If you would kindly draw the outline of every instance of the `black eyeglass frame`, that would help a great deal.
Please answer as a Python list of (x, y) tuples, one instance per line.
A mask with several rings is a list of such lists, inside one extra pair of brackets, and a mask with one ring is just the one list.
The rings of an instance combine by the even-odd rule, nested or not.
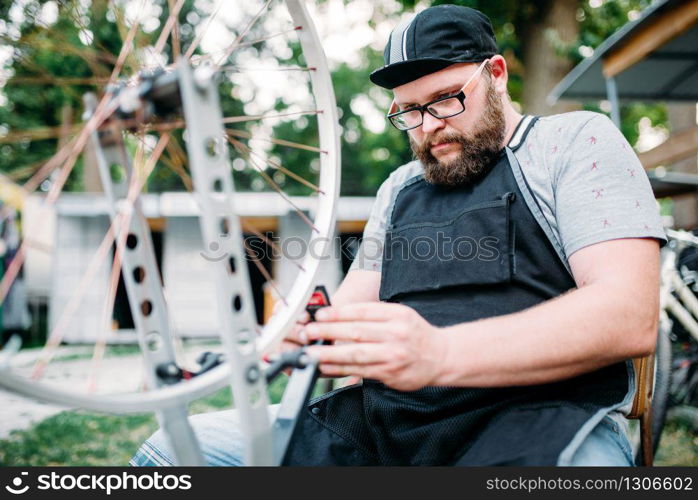
[[(425, 104), (418, 106), (388, 114), (387, 117), (391, 124), (397, 129), (401, 131), (411, 130), (422, 125), (425, 111), (437, 119), (447, 119), (465, 112), (465, 100), (472, 90), (472, 88), (467, 95), (464, 90), (472, 83), (476, 84), (485, 65), (490, 59), (486, 59), (480, 65), (476, 71), (456, 94), (449, 95), (440, 97)], [(461, 103), (461, 110), (457, 112), (447, 115), (439, 115), (428, 108), (440, 102), (455, 98)], [(421, 116), (420, 122), (414, 126), (402, 128), (396, 124), (392, 118), (415, 111), (419, 111)], [(391, 105), (391, 109), (396, 105), (395, 100)]]
[[(462, 89), (456, 95), (445, 96), (429, 102), (421, 106), (417, 106), (401, 111), (387, 115), (387, 117), (393, 126), (399, 130), (404, 131), (410, 130), (418, 127), (422, 125), (425, 110), (431, 115), (438, 119), (444, 119), (456, 116), (465, 111), (465, 102), (466, 96)], [(429, 107), (437, 103), (446, 100), (453, 99), (455, 98), (461, 103), (461, 110), (448, 115), (440, 115), (429, 109)], [(421, 119), (419, 123), (411, 127), (403, 128), (397, 125), (393, 118), (415, 111), (420, 111), (421, 115)]]

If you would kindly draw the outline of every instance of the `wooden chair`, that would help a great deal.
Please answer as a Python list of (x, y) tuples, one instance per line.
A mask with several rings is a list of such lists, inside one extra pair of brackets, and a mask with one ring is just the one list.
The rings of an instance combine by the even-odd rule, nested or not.
[(636, 390), (631, 411), (627, 416), (628, 419), (638, 419), (640, 426), (640, 451), (641, 465), (646, 466), (653, 466), (653, 460), (652, 411), (652, 402), (654, 386), (655, 357), (654, 353), (645, 357), (632, 359), (635, 371)]

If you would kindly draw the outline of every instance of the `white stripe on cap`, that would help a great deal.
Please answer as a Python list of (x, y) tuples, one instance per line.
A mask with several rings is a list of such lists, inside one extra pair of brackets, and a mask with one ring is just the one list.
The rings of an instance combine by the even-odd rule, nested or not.
[(414, 17), (413, 16), (402, 21), (392, 32), (390, 40), (390, 55), (388, 65), (407, 60), (406, 49), (406, 34)]
[(403, 32), (402, 37), (402, 53), (403, 61), (407, 60), (406, 47), (406, 36), (410, 25), (409, 24)]

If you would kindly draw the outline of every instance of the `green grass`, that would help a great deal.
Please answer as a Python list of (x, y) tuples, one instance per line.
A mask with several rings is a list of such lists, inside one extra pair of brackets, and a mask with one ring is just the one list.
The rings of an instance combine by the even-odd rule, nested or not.
[[(99, 414), (80, 410), (73, 410), (59, 413), (36, 424), (27, 430), (13, 431), (8, 438), (0, 441), (0, 466), (113, 466), (126, 465), (141, 443), (151, 435), (158, 427), (154, 414), (124, 416)], [(191, 414), (230, 408), (232, 404), (231, 392), (229, 388), (224, 388), (189, 405)], [(269, 386), (269, 396), (272, 403), (278, 403), (287, 383), (285, 377), (280, 377)]]
[[(56, 466), (60, 465), (91, 466), (125, 465), (143, 441), (158, 428), (153, 415), (112, 416), (81, 411), (64, 411), (41, 422), (26, 430), (13, 432), (8, 439), (0, 440), (0, 466)], [(666, 427), (654, 465), (698, 466), (698, 436), (687, 426), (679, 421), (671, 421)], [(230, 389), (223, 389), (191, 404), (191, 414), (229, 408), (232, 402)], [(285, 378), (281, 377), (269, 389), (271, 402), (278, 402), (285, 386)]]
[[(131, 356), (139, 354), (141, 353), (139, 346), (135, 345), (110, 345), (106, 347), (105, 357)], [(85, 348), (84, 352), (78, 352), (62, 355), (58, 355), (53, 358), (52, 362), (67, 362), (92, 358), (93, 354), (93, 348), (90, 346)]]
[(64, 465), (89, 466), (123, 465), (127, 463), (139, 443), (148, 437), (157, 427), (154, 417), (150, 415), (123, 416), (101, 415), (78, 411), (65, 411), (42, 421), (28, 430), (13, 432), (8, 439), (0, 441), (0, 466), (53, 466)]
[(655, 462), (657, 465), (674, 466), (698, 466), (698, 435), (688, 426), (678, 420), (674, 420), (668, 422), (662, 434), (660, 445)]
[[(80, 345), (74, 345), (74, 352), (67, 354), (58, 354), (53, 358), (52, 362), (66, 362), (78, 360), (89, 359), (93, 356), (94, 344)], [(140, 347), (136, 344), (112, 344), (107, 346), (103, 357), (108, 358), (114, 357), (139, 355), (141, 351)], [(183, 348), (200, 347), (220, 347), (220, 342), (214, 340), (186, 339), (182, 341)]]

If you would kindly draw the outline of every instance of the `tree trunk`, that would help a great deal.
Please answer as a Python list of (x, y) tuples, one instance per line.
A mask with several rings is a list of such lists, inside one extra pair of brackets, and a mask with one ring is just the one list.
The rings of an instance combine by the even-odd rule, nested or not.
[(529, 114), (545, 115), (580, 109), (579, 104), (574, 102), (560, 102), (551, 107), (546, 103), (546, 97), (556, 84), (572, 69), (573, 65), (563, 56), (557, 53), (553, 43), (561, 43), (567, 45), (575, 41), (579, 34), (579, 24), (576, 18), (577, 11), (580, 6), (580, 0), (546, 0), (537, 3), (537, 10), (533, 13), (524, 27), (521, 40), (524, 70), (523, 83), (523, 111)]
[[(688, 194), (674, 198), (673, 214), (675, 227), (687, 229), (692, 229), (698, 227), (698, 196), (694, 194)], [(686, 104), (676, 104), (667, 104), (668, 118), (671, 134), (674, 134), (683, 130), (696, 126), (696, 107), (694, 103)], [(698, 174), (698, 164), (696, 155), (692, 154), (690, 157), (675, 163), (670, 170), (677, 172), (684, 172), (694, 174)]]

